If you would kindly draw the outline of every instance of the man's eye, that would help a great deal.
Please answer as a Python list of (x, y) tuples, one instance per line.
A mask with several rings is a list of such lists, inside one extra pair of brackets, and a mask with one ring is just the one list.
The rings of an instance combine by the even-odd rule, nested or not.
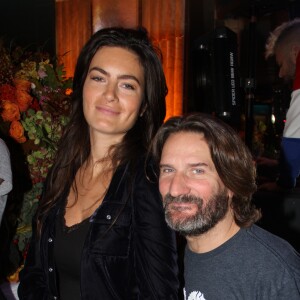
[(171, 168), (161, 168), (160, 171), (162, 173), (170, 173), (174, 170)]
[(191, 171), (195, 174), (200, 174), (204, 173), (203, 169), (194, 169)]

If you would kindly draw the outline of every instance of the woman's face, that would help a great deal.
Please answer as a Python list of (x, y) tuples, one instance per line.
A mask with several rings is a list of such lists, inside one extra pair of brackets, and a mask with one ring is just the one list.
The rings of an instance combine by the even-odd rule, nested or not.
[(126, 132), (132, 128), (138, 118), (140, 113), (144, 90), (144, 70), (136, 54), (123, 48), (106, 46), (99, 49), (94, 56), (90, 64), (87, 76), (84, 83), (83, 90), (83, 112), (90, 129), (90, 134), (99, 134), (113, 137), (116, 141), (120, 141)]

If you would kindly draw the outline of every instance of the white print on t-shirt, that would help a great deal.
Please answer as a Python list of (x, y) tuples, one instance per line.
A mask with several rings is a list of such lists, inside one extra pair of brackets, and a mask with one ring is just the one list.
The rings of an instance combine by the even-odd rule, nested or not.
[(199, 291), (194, 291), (189, 294), (188, 299), (186, 296), (186, 292), (185, 288), (183, 289), (184, 293), (184, 299), (187, 300), (206, 300), (203, 294)]

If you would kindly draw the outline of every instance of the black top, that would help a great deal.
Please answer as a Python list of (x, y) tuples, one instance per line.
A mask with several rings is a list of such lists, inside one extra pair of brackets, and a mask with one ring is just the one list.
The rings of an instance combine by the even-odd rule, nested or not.
[(54, 255), (58, 278), (58, 283), (60, 294), (60, 299), (65, 300), (73, 299), (72, 300), (81, 299), (80, 288), (80, 269), (81, 256), (84, 243), (89, 227), (89, 218), (86, 219), (79, 223), (67, 228), (65, 224), (64, 217), (60, 214), (56, 220), (56, 237), (54, 245)]
[[(168, 227), (165, 221), (163, 206), (159, 192), (157, 180), (153, 171), (153, 167), (149, 164), (145, 173), (145, 162), (142, 160), (132, 166), (130, 164), (120, 165), (114, 174), (103, 201), (90, 218), (88, 230), (81, 255), (81, 273), (80, 284), (81, 300), (138, 300), (177, 300), (179, 288), (176, 245), (175, 233)], [(37, 230), (36, 218), (33, 219), (33, 230), (29, 248), (24, 267), (20, 273), (20, 282), (18, 288), (18, 295), (20, 300), (38, 299), (59, 299), (59, 293), (54, 254), (54, 246), (57, 237), (55, 231), (57, 215), (65, 206), (65, 202), (70, 186), (65, 186), (66, 191), (49, 212), (43, 220), (42, 230), (39, 237)], [(59, 249), (63, 250), (61, 245)]]

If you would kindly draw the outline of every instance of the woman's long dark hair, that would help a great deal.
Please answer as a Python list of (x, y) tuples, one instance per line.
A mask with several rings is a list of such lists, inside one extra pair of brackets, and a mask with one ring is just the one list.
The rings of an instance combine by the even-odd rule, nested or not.
[(131, 51), (137, 55), (144, 71), (144, 76), (145, 86), (141, 108), (145, 112), (137, 120), (134, 126), (127, 132), (122, 141), (113, 148), (110, 154), (111, 164), (114, 171), (119, 164), (136, 161), (140, 153), (146, 151), (152, 139), (165, 118), (166, 109), (165, 102), (165, 98), (167, 94), (167, 86), (161, 62), (161, 54), (159, 50), (153, 46), (148, 36), (147, 31), (143, 28), (129, 29), (114, 27), (101, 29), (93, 35), (83, 48), (78, 58), (73, 81), (72, 110), (70, 120), (60, 141), (56, 159), (48, 175), (45, 185), (43, 195), (37, 211), (38, 230), (40, 233), (42, 221), (49, 211), (58, 201), (62, 196), (66, 196), (73, 183), (77, 171), (90, 156), (90, 143), (89, 128), (83, 113), (83, 86), (87, 75), (91, 60), (99, 49), (105, 46), (114, 47), (120, 47)]
[(251, 201), (252, 195), (256, 190), (256, 170), (251, 153), (234, 129), (219, 119), (210, 115), (199, 113), (193, 113), (182, 117), (171, 117), (162, 127), (153, 140), (152, 153), (156, 165), (158, 165), (161, 157), (163, 146), (170, 135), (179, 132), (192, 132), (202, 134), (209, 147), (212, 160), (219, 176), (226, 188), (233, 192), (232, 204), (231, 204), (234, 214), (235, 222), (242, 227), (247, 227), (251, 225), (260, 218), (260, 212), (254, 206)]

